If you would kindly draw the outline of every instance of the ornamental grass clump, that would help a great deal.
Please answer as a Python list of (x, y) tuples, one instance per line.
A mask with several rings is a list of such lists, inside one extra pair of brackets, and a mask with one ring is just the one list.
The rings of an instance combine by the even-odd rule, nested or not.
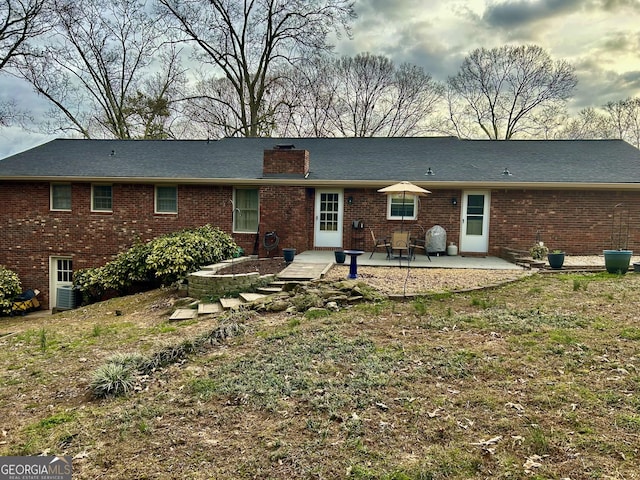
[(143, 360), (142, 355), (134, 353), (132, 354), (116, 354), (109, 358), (105, 364), (97, 368), (93, 375), (90, 385), (91, 390), (94, 396), (100, 398), (111, 396), (118, 396), (126, 394), (134, 389), (139, 366)]

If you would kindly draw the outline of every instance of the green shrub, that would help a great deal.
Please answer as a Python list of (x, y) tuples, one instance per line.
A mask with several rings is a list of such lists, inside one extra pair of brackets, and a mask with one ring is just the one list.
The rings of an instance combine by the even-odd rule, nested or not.
[(0, 314), (9, 314), (11, 311), (12, 301), (15, 296), (21, 293), (21, 283), (18, 275), (14, 272), (1, 266), (0, 267)]
[(230, 236), (218, 228), (208, 225), (198, 228), (183, 230), (159, 237), (145, 244), (137, 244), (126, 251), (117, 255), (115, 259), (100, 267), (78, 270), (74, 275), (74, 285), (78, 287), (83, 296), (83, 303), (89, 303), (102, 299), (109, 291), (119, 295), (142, 289), (154, 288), (162, 284), (171, 284), (184, 278), (204, 265), (228, 259), (238, 252), (238, 247)]
[(196, 229), (187, 229), (155, 239), (152, 243), (150, 252), (146, 259), (147, 266), (154, 272), (156, 277), (166, 284), (171, 283), (183, 278), (203, 265), (219, 262), (232, 257), (236, 254), (238, 247), (230, 236), (218, 228), (207, 225)]

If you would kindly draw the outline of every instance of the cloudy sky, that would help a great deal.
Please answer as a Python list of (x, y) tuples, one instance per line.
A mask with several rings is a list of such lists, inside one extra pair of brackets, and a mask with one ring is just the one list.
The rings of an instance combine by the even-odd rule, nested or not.
[[(542, 47), (555, 59), (565, 59), (575, 65), (579, 83), (570, 106), (573, 113), (587, 106), (599, 106), (609, 101), (640, 95), (640, 0), (423, 0), (355, 0), (358, 17), (353, 26), (353, 39), (342, 38), (336, 42), (338, 53), (351, 56), (363, 52), (387, 56), (397, 63), (408, 62), (421, 66), (436, 79), (443, 81), (457, 71), (464, 57), (478, 47), (491, 48), (508, 44), (536, 44)], [(26, 133), (17, 128), (0, 129), (0, 157), (29, 148), (53, 137)], [(45, 115), (47, 106), (26, 87), (7, 77), (0, 79), (0, 93), (12, 97), (21, 105), (33, 108), (38, 115)]]

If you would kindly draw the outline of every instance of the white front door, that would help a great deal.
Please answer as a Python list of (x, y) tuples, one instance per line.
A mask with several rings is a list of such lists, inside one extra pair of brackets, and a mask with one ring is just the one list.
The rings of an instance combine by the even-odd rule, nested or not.
[(460, 252), (488, 253), (490, 192), (486, 191), (469, 191), (463, 193), (461, 216), (461, 227)]
[(314, 247), (333, 247), (338, 248), (342, 247), (343, 201), (343, 190), (316, 190), (314, 231), (315, 233)]
[(73, 270), (72, 259), (68, 257), (50, 257), (50, 273), (49, 308), (52, 309), (57, 307), (57, 288), (64, 286), (72, 286)]

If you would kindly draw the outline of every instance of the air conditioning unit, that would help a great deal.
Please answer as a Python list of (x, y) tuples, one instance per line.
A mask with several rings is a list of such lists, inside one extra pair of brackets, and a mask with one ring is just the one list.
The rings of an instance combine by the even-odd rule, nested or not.
[(72, 286), (62, 286), (57, 288), (56, 303), (56, 309), (61, 310), (76, 309), (76, 289)]

